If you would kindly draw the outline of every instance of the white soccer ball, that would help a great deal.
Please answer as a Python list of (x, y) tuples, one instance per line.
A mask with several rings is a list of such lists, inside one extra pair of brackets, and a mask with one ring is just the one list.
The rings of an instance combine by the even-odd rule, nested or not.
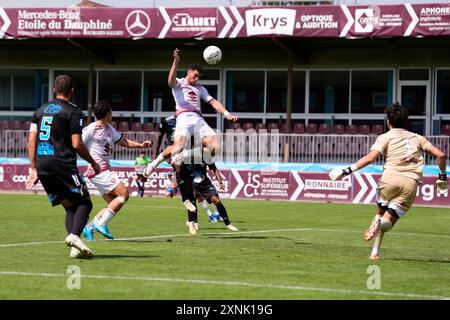
[(220, 49), (216, 46), (208, 46), (203, 52), (203, 57), (206, 63), (213, 65), (219, 63), (222, 57), (222, 53)]
[(137, 197), (138, 196), (138, 192), (137, 191), (133, 191), (131, 194), (132, 197)]

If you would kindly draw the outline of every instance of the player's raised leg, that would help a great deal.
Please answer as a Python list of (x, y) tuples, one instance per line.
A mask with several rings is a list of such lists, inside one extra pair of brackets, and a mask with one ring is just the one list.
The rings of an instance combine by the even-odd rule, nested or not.
[(171, 145), (164, 149), (157, 157), (152, 162), (148, 164), (143, 173), (144, 177), (148, 177), (159, 165), (160, 164), (166, 160), (170, 159), (171, 155), (172, 155), (173, 145)]

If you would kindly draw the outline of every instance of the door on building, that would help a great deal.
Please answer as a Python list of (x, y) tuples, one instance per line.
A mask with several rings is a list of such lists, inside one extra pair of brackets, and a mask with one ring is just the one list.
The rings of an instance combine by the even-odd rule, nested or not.
[(399, 102), (407, 107), (409, 112), (409, 130), (418, 133), (422, 135), (430, 133), (430, 128), (428, 118), (430, 107), (430, 87), (428, 82), (410, 81), (406, 83), (404, 82), (399, 82)]
[(399, 72), (398, 101), (407, 107), (409, 112), (409, 130), (423, 135), (427, 135), (431, 133), (431, 124), (430, 120), (431, 110), (431, 97), (429, 69), (400, 69)]

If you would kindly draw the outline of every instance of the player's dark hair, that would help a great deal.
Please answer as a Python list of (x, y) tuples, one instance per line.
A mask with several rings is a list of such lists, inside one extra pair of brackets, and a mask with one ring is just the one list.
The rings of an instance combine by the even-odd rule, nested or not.
[(74, 88), (73, 83), (73, 81), (71, 77), (67, 75), (60, 75), (55, 78), (54, 83), (54, 89), (56, 94), (61, 94), (65, 96), (68, 96), (73, 88)]
[(97, 119), (101, 119), (105, 117), (110, 111), (111, 113), (111, 108), (108, 102), (104, 100), (100, 100), (96, 102), (93, 108), (93, 112), (95, 116)]
[(395, 128), (401, 128), (406, 129), (407, 125), (408, 115), (409, 117), (408, 109), (404, 106), (397, 102), (386, 108), (385, 113), (391, 125)]
[(196, 70), (201, 74), (203, 74), (203, 68), (200, 64), (196, 63), (191, 63), (193, 64), (188, 65), (187, 69), (190, 70)]

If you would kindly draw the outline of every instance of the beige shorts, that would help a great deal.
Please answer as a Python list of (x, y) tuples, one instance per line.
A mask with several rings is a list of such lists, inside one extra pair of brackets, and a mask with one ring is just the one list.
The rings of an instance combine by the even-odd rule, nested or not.
[(388, 209), (389, 208), (394, 210), (400, 218), (404, 216), (406, 212), (410, 209), (416, 197), (417, 189), (419, 183), (414, 179), (399, 175), (387, 174), (383, 174), (376, 193), (376, 203), (382, 208)]

